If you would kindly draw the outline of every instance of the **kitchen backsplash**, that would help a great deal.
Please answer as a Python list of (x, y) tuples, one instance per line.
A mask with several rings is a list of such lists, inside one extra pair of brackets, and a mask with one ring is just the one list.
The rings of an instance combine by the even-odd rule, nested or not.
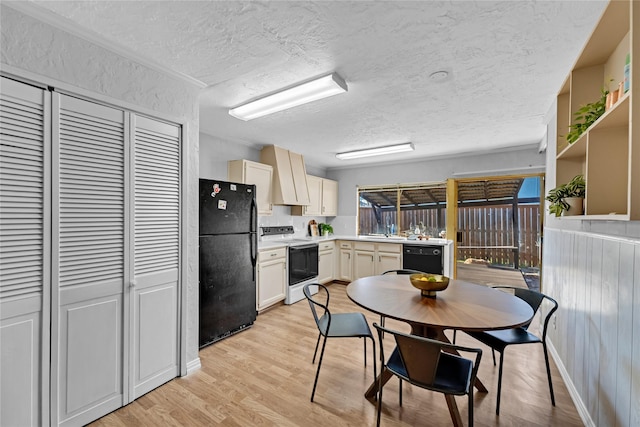
[(324, 223), (328, 219), (325, 217), (318, 217), (296, 216), (291, 215), (291, 206), (274, 205), (272, 215), (268, 216), (258, 216), (258, 226), (275, 226), (290, 225), (294, 227), (294, 237), (301, 238), (309, 236), (308, 231), (308, 227), (309, 221), (314, 220), (318, 223)]

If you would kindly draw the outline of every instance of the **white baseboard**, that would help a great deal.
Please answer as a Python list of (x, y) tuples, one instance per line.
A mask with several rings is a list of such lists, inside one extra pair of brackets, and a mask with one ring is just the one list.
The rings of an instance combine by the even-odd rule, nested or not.
[(547, 340), (547, 347), (561, 375), (579, 414), (585, 426), (586, 427), (597, 427), (590, 415), (590, 414), (573, 383), (571, 378), (554, 346), (551, 341)]
[(195, 371), (200, 369), (201, 367), (201, 363), (199, 357), (197, 357), (197, 358), (188, 362), (187, 363), (187, 375), (188, 375)]

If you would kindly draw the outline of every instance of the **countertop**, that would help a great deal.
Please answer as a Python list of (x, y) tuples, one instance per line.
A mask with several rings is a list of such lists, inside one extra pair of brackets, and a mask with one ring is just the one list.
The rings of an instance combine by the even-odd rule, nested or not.
[[(437, 238), (431, 238), (427, 240), (412, 240), (402, 237), (364, 236), (342, 235), (331, 235), (328, 237), (292, 237), (295, 239), (295, 243), (299, 244), (301, 240), (306, 240), (310, 242), (318, 242), (343, 240), (385, 243), (410, 244), (413, 245), (436, 246), (446, 246), (454, 244), (452, 240)], [(283, 239), (281, 240), (277, 240), (259, 241), (258, 246), (259, 249), (269, 249), (288, 246), (291, 243), (289, 239)]]

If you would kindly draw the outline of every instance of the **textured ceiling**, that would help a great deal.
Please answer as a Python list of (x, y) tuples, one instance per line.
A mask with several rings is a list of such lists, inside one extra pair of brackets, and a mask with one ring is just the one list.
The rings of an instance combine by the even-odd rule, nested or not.
[[(493, 150), (536, 144), (545, 136), (544, 116), (606, 4), (602, 1), (439, 1), (301, 1), (273, 2), (207, 1), (38, 1), (33, 3), (135, 54), (205, 83), (200, 102), (200, 130), (220, 139), (255, 146), (275, 144), (303, 154), (307, 162), (317, 167), (334, 167)], [(244, 123), (228, 115), (228, 109), (275, 90), (335, 71), (347, 81), (350, 92)], [(415, 153), (347, 161), (336, 160), (334, 153), (409, 141), (415, 143)], [(450, 72), (444, 81), (434, 81), (428, 77), (439, 69)]]

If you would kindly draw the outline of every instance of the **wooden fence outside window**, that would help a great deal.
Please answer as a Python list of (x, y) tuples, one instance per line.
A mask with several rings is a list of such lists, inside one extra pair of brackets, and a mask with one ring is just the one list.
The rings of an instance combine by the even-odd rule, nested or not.
[[(512, 204), (502, 205), (463, 207), (458, 209), (458, 228), (459, 235), (457, 259), (463, 261), (469, 258), (482, 259), (494, 264), (513, 266), (518, 251), (519, 267), (540, 267), (540, 243), (539, 239), (540, 221), (540, 208), (539, 204), (518, 205), (518, 229), (519, 241), (517, 245), (513, 242)], [(430, 235), (437, 238), (439, 232), (445, 229), (445, 208), (423, 209), (401, 210), (400, 232), (408, 230), (410, 225), (415, 226), (422, 222)], [(397, 217), (395, 209), (382, 210), (380, 227), (371, 208), (360, 206), (359, 227), (361, 235), (389, 232), (388, 225), (393, 224), (398, 227)]]

